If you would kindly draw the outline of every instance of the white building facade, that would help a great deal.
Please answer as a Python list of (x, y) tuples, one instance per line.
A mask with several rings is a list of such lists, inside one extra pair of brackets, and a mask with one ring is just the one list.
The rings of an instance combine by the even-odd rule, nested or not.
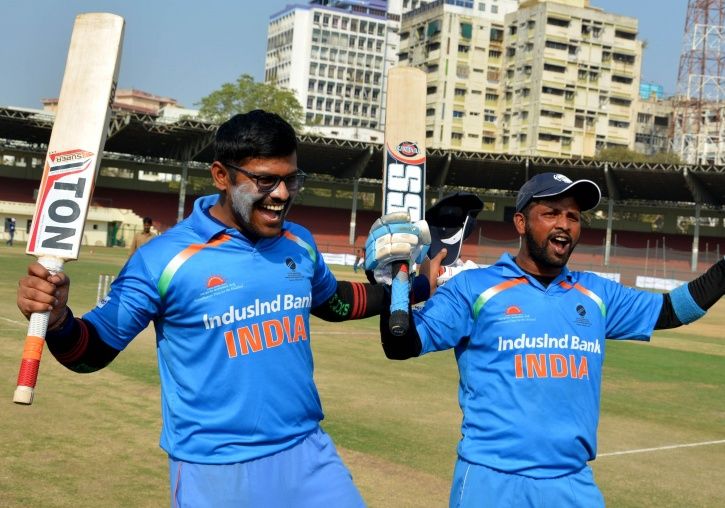
[(268, 29), (268, 42), (265, 67), (265, 81), (294, 91), (305, 112), (305, 123), (311, 132), (323, 132), (329, 135), (337, 133), (342, 137), (375, 138), (381, 133), (384, 124), (385, 84), (386, 69), (397, 62), (398, 32), (402, 1), (334, 1), (314, 0), (305, 5), (291, 5), (271, 17)]

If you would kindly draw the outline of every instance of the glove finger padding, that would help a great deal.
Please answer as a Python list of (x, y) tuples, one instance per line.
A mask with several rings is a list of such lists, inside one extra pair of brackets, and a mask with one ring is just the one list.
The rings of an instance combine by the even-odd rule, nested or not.
[(436, 280), (437, 286), (441, 286), (457, 274), (467, 270), (479, 268), (477, 264), (470, 260), (468, 260), (464, 263), (459, 258), (454, 265), (442, 267), (439, 270), (439, 275)]
[(413, 225), (418, 231), (419, 243), (412, 251), (411, 258), (414, 262), (419, 264), (423, 261), (429, 249), (431, 242), (431, 236), (429, 226), (425, 220), (419, 220)]
[(378, 282), (391, 283), (391, 264), (398, 261), (413, 263), (421, 262), (427, 251), (430, 243), (430, 234), (426, 221), (419, 221), (414, 224), (410, 222), (409, 214), (403, 212), (394, 212), (378, 219), (372, 226), (366, 244), (365, 268), (374, 272), (375, 278)]

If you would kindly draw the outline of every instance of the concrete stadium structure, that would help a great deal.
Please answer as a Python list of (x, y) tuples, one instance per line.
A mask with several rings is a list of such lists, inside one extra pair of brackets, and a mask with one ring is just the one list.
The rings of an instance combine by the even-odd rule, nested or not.
[[(429, 151), (426, 173), (429, 205), (450, 192), (466, 189), (479, 195), (487, 204), (479, 216), (479, 229), (467, 241), (473, 246), (480, 246), (483, 238), (505, 243), (515, 241), (510, 222), (516, 190), (536, 172), (559, 171), (574, 179), (585, 178), (595, 181), (602, 189), (604, 200), (588, 217), (589, 225), (582, 243), (600, 248), (606, 267), (616, 247), (651, 248), (660, 245), (688, 252), (692, 271), (699, 271), (703, 252), (725, 253), (725, 166), (656, 165), (508, 155), (435, 149)], [(190, 212), (193, 197), (215, 191), (208, 183), (207, 168), (212, 159), (212, 143), (216, 125), (190, 119), (160, 119), (155, 116), (114, 111), (93, 204), (133, 210), (138, 216), (153, 215), (162, 231)], [(368, 228), (381, 210), (382, 144), (348, 141), (300, 135), (298, 165), (311, 175), (290, 217), (309, 226), (322, 246), (350, 252), (364, 241)], [(54, 118), (46, 113), (14, 108), (0, 108), (0, 201), (33, 203)], [(0, 209), (0, 220), (6, 214)]]

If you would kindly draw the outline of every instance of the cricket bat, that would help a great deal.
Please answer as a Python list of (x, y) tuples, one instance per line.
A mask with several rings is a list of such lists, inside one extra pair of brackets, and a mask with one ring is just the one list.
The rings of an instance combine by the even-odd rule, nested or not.
[[(48, 146), (48, 150), (27, 245), (26, 253), (36, 256), (39, 262), (53, 274), (62, 271), (64, 262), (77, 259), (83, 235), (85, 221), (105, 143), (116, 85), (125, 23), (122, 17), (108, 13), (85, 13), (77, 16), (74, 25), (55, 119)], [(13, 400), (17, 404), (32, 405), (50, 312), (42, 312), (31, 315)]]
[[(385, 152), (383, 174), (383, 214), (395, 212), (407, 212), (413, 222), (423, 219), (425, 207), (425, 176), (426, 162), (425, 139), (426, 76), (422, 70), (411, 67), (393, 67), (388, 71), (385, 131)], [(389, 324), (391, 333), (398, 336), (404, 335), (408, 331), (409, 286), (408, 281), (409, 267), (407, 263), (394, 263), (393, 268), (393, 277), (391, 295), (391, 314)]]

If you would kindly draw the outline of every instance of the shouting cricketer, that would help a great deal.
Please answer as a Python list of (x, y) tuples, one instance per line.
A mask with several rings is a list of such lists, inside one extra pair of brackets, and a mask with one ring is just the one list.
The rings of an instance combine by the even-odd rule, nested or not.
[[(596, 207), (601, 197), (599, 186), (588, 180), (572, 181), (562, 174), (542, 173), (527, 181), (518, 192), (513, 223), (522, 243), (516, 256), (505, 254), (492, 266), (461, 271), (442, 285), (421, 309), (412, 312), (409, 332), (403, 337), (392, 336), (388, 330), (388, 314), (384, 305), (380, 326), (384, 351), (390, 359), (404, 359), (435, 351), (454, 349), (459, 369), (459, 403), (463, 413), (462, 432), (450, 495), (450, 507), (604, 507), (604, 501), (587, 463), (596, 458), (601, 376), (606, 339), (649, 340), (654, 330), (677, 327), (700, 318), (725, 293), (725, 260), (720, 260), (700, 277), (664, 295), (630, 288), (591, 273), (570, 271), (566, 263), (580, 239), (582, 212)], [(370, 231), (367, 268), (380, 272), (386, 263), (375, 259), (377, 231)]]

